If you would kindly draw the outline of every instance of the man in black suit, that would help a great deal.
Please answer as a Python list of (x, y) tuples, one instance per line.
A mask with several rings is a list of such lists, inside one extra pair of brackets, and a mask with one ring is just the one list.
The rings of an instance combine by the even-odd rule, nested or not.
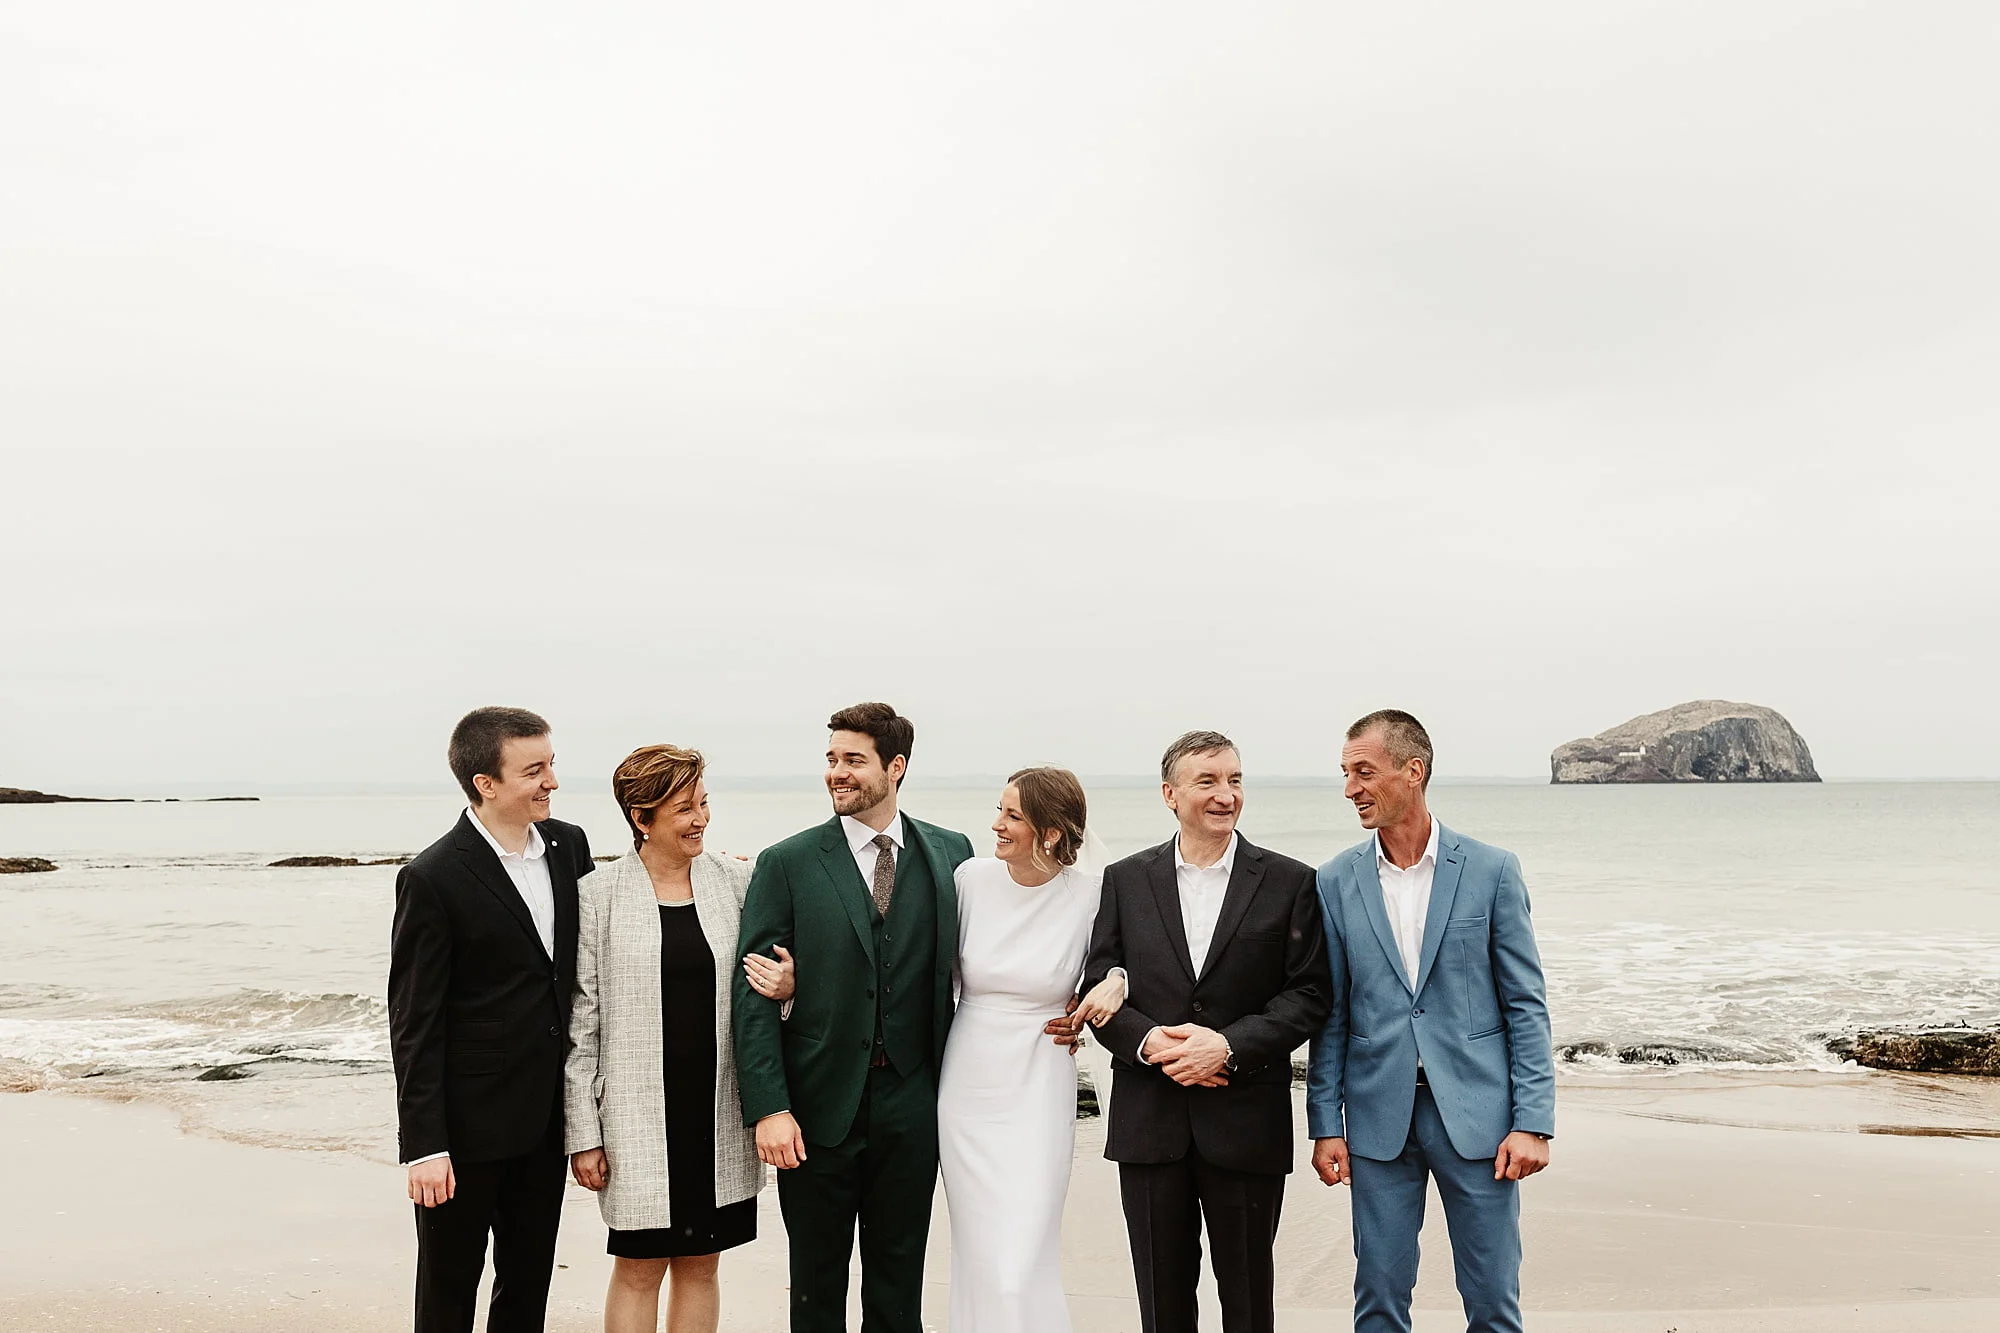
[(1083, 981), (1085, 993), (1116, 968), (1128, 977), (1127, 1003), (1098, 1033), (1114, 1064), (1105, 1156), (1117, 1163), (1144, 1333), (1190, 1333), (1197, 1328), (1196, 1298), (1204, 1218), (1226, 1333), (1268, 1333), (1274, 1326), (1273, 1250), (1286, 1175), (1293, 1167), (1290, 1054), (1320, 1030), (1331, 1008), (1331, 981), (1312, 868), (1254, 846), (1235, 832), (1243, 803), (1242, 769), (1234, 743), (1220, 733), (1196, 731), (1175, 740), (1162, 759), (1163, 796), (1181, 825), (1176, 838), (1108, 866)]
[(397, 877), (388, 995), (398, 1103), (400, 1159), (407, 1164), (418, 1237), (414, 1327), (421, 1333), (468, 1333), (491, 1232), (495, 1275), (487, 1327), (493, 1333), (543, 1329), (565, 1181), (562, 1093), (577, 934), (577, 880), (593, 867), (583, 830), (550, 818), (550, 795), (558, 788), (548, 725), (533, 712), (483, 707), (461, 719), (450, 740), (449, 763), (470, 804), (452, 831), (417, 856)]

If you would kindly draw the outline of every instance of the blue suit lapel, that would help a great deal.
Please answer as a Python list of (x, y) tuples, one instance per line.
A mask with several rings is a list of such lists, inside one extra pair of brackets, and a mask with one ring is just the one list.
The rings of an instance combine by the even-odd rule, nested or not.
[(1456, 837), (1439, 825), (1439, 847), (1428, 908), (1417, 985), (1414, 993), (1421, 993), (1433, 969), (1463, 869), (1464, 857), (1458, 846)]
[(1356, 872), (1360, 895), (1377, 939), (1396, 977), (1407, 988), (1411, 988), (1411, 981), (1407, 974), (1388, 918), (1372, 839), (1354, 852), (1358, 863)]

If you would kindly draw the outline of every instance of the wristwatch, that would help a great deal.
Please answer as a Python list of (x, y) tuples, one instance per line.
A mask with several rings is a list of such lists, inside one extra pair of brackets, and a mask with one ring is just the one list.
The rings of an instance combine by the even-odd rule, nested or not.
[(1239, 1072), (1237, 1059), (1226, 1037), (1223, 1037), (1226, 1052), (1224, 1066), (1224, 1071), (1231, 1074)]

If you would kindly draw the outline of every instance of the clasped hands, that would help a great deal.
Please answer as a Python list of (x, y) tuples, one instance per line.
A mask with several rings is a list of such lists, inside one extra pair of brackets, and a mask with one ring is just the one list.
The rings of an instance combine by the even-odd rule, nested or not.
[(1148, 1062), (1158, 1067), (1178, 1084), (1191, 1087), (1222, 1087), (1228, 1084), (1225, 1069), (1231, 1054), (1229, 1043), (1219, 1031), (1196, 1024), (1180, 1024), (1160, 1027), (1150, 1033), (1142, 1046), (1141, 1055)]
[[(1509, 1133), (1500, 1145), (1494, 1160), (1495, 1180), (1520, 1181), (1547, 1168), (1551, 1157), (1549, 1141), (1537, 1134), (1518, 1130)], [(1350, 1150), (1343, 1136), (1316, 1139), (1312, 1157), (1312, 1166), (1319, 1178), (1327, 1185), (1351, 1184)]]

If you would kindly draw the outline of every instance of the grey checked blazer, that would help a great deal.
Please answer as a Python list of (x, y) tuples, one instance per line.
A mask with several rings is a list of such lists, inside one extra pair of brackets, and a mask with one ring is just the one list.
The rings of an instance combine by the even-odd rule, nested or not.
[[(670, 1226), (665, 1120), (659, 911), (647, 872), (635, 851), (580, 880), (576, 979), (565, 1080), (566, 1148), (571, 1154), (602, 1146), (607, 1156), (608, 1180), (599, 1197), (604, 1223), (614, 1230), (656, 1229)], [(717, 1207), (754, 1197), (764, 1182), (764, 1168), (756, 1156), (754, 1130), (743, 1129), (730, 1016), (741, 904), (751, 875), (750, 864), (706, 852), (690, 865), (696, 914), (715, 961), (716, 1132), (714, 1189)]]

